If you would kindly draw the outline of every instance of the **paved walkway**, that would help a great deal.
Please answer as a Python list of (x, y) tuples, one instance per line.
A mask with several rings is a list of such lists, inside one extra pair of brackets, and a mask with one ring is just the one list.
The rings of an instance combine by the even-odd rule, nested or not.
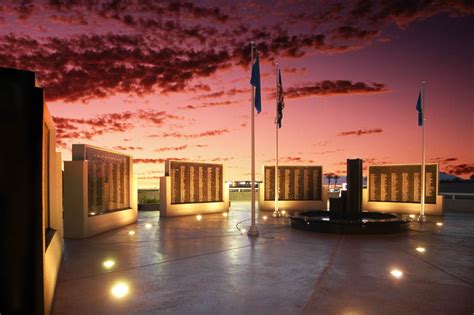
[[(474, 314), (474, 214), (449, 214), (422, 225), (413, 222), (410, 231), (402, 234), (369, 236), (321, 234), (290, 229), (287, 219), (259, 218), (260, 237), (252, 240), (238, 230), (249, 227), (249, 203), (234, 202), (228, 218), (219, 214), (203, 216), (201, 222), (194, 217), (160, 219), (157, 212), (141, 212), (138, 223), (85, 240), (67, 240), (56, 292), (54, 314), (153, 314), (157, 313), (182, 314), (299, 314)], [(120, 282), (128, 286), (128, 294), (121, 298), (114, 297), (111, 293), (112, 286)], [(112, 259), (116, 263), (107, 271), (103, 266), (103, 260)], [(389, 273), (395, 268), (404, 274), (398, 279)], [(425, 253), (417, 252), (416, 247), (425, 247)], [(435, 225), (439, 220), (444, 226)]]

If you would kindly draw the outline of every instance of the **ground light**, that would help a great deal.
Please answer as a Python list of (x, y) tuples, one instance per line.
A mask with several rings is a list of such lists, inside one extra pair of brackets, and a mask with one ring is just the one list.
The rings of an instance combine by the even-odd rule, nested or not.
[(132, 230), (127, 233), (132, 236), (133, 235), (135, 234), (135, 231)]
[(108, 260), (105, 260), (102, 264), (105, 269), (110, 269), (115, 265), (115, 261), (111, 259), (106, 259)]
[(417, 247), (416, 250), (417, 251), (421, 253), (423, 253), (427, 250), (423, 247)]
[(145, 223), (145, 228), (148, 229), (150, 229), (152, 226), (152, 224), (148, 223), (146, 225)]
[(265, 221), (266, 221), (268, 217), (267, 216), (263, 216), (262, 220), (263, 219)]
[(403, 272), (401, 270), (397, 269), (392, 269), (390, 272), (391, 275), (396, 278), (399, 279), (403, 276)]
[(443, 226), (443, 223), (441, 222), (437, 222), (436, 225), (439, 226)]
[(246, 229), (242, 229), (240, 230), (242, 234), (244, 234), (248, 231)]
[(224, 216), (222, 217), (227, 217), (228, 215), (227, 211), (226, 213), (225, 211), (222, 215)]
[(286, 213), (285, 209), (284, 211), (283, 209), (281, 212), (282, 215), (285, 215)]
[(412, 220), (413, 219), (416, 217), (414, 214), (410, 214), (409, 216)]
[(202, 215), (197, 215), (196, 218), (197, 221), (201, 221), (202, 217)]
[(118, 282), (120, 283), (117, 283), (112, 287), (111, 292), (114, 297), (119, 299), (125, 297), (129, 292), (129, 285), (123, 282)]

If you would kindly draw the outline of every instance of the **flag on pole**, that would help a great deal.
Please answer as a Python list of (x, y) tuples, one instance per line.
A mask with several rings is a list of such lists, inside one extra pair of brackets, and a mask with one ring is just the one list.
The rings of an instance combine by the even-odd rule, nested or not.
[(277, 119), (278, 127), (281, 128), (281, 123), (283, 115), (282, 111), (285, 106), (284, 102), (283, 89), (282, 85), (281, 72), (279, 68), (278, 70), (278, 74), (277, 93)]
[(421, 92), (420, 90), (416, 106), (416, 108), (418, 112), (418, 124), (419, 126), (423, 126), (424, 115), (422, 105), (422, 101)]
[(259, 58), (258, 54), (258, 50), (255, 48), (256, 57), (254, 62), (252, 66), (252, 70), (251, 79), (250, 81), (251, 85), (255, 87), (255, 97), (254, 102), (257, 113), (261, 113), (261, 94), (260, 75)]

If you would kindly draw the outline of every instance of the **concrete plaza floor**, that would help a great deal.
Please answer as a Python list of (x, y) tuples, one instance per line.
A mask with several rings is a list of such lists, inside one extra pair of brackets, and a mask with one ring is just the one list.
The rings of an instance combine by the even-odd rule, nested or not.
[[(270, 214), (260, 214), (258, 226), (261, 236), (255, 239), (243, 235), (239, 229), (248, 228), (250, 215), (248, 202), (233, 202), (229, 217), (220, 214), (204, 215), (199, 222), (195, 216), (159, 219), (158, 212), (141, 212), (137, 223), (85, 240), (65, 240), (65, 249), (55, 296), (53, 314), (154, 314), (158, 313), (181, 314), (443, 314), (474, 314), (474, 214), (450, 213), (424, 224), (412, 223), (408, 232), (391, 235), (331, 235), (295, 230), (289, 227), (287, 219), (273, 219)], [(119, 281), (129, 286), (128, 294), (120, 299), (111, 294), (112, 287)], [(116, 264), (107, 271), (102, 265), (106, 259), (113, 259)], [(404, 273), (399, 279), (389, 272), (396, 268)], [(424, 247), (426, 252), (417, 252), (416, 247)], [(269, 215), (265, 222), (262, 215)]]

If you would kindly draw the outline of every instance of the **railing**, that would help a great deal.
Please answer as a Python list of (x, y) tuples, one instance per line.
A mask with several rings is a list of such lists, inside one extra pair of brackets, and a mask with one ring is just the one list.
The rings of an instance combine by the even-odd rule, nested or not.
[(470, 199), (474, 199), (474, 193), (460, 193), (444, 192), (440, 192), (439, 194), (444, 196), (445, 198), (445, 200), (461, 200)]

